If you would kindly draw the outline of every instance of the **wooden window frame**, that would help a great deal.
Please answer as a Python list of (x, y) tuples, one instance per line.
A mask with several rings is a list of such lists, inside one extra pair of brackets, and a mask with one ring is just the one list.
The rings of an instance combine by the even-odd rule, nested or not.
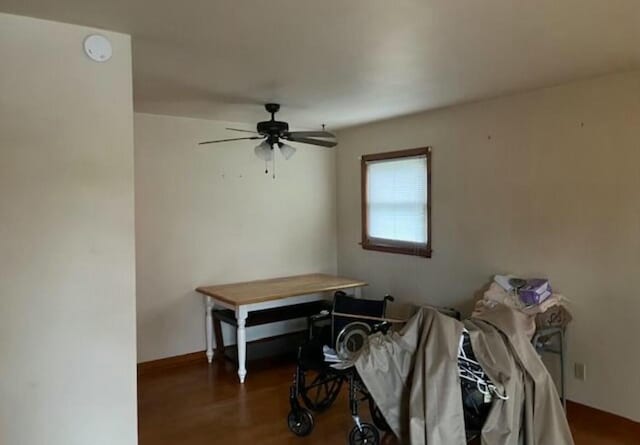
[[(431, 147), (423, 147), (419, 148), (364, 155), (361, 158), (361, 206), (362, 238), (361, 245), (363, 249), (431, 258), (432, 254), (431, 193)], [(368, 178), (368, 174), (367, 163), (373, 161), (400, 159), (404, 158), (422, 156), (426, 156), (427, 166), (426, 170), (427, 200), (427, 212), (426, 216), (427, 234), (427, 244), (384, 239), (372, 238), (368, 236), (367, 188)]]

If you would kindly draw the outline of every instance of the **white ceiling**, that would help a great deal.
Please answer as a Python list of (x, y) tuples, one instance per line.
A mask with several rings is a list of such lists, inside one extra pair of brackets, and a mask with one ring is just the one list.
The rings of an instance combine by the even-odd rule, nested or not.
[(225, 0), (0, 0), (0, 11), (98, 27), (132, 34), (133, 44), (135, 109), (142, 112), (209, 118), (229, 121), (252, 122), (267, 116), (259, 104), (272, 100), (283, 103), (282, 117), (301, 127), (317, 127), (322, 123), (337, 128), (433, 108), (547, 86), (615, 71), (640, 68), (640, 0), (625, 0)]

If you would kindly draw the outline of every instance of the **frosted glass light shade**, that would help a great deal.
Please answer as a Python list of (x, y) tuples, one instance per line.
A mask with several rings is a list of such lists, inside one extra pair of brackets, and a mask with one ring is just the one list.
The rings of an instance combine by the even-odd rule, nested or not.
[(256, 156), (262, 160), (267, 161), (271, 161), (273, 158), (273, 152), (272, 148), (268, 142), (264, 141), (259, 144), (259, 145), (255, 147), (254, 151)]
[(284, 143), (279, 143), (278, 145), (283, 156), (286, 160), (290, 159), (295, 153), (296, 152), (296, 148)]

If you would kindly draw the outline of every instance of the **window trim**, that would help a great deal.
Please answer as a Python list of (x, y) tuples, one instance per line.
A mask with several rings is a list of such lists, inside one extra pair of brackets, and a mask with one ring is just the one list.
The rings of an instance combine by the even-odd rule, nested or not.
[[(363, 249), (431, 258), (432, 254), (432, 235), (431, 212), (431, 147), (425, 147), (388, 152), (365, 155), (361, 156), (361, 210), (362, 236), (361, 245)], [(367, 187), (368, 180), (368, 174), (367, 163), (373, 161), (399, 159), (410, 157), (422, 156), (426, 156), (427, 166), (426, 170), (427, 198), (427, 212), (426, 216), (427, 232), (427, 244), (368, 237)]]

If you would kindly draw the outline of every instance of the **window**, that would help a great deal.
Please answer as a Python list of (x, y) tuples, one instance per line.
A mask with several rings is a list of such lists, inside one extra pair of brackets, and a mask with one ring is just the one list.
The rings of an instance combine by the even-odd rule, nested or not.
[(362, 186), (362, 245), (364, 249), (431, 257), (430, 204), (430, 184), (431, 164), (430, 147), (362, 156), (361, 164)]

